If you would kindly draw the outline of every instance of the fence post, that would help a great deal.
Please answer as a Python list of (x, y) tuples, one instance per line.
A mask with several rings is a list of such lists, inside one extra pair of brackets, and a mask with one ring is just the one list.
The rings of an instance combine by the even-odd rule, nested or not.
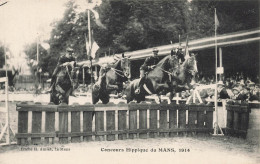
[(83, 106), (85, 106), (85, 110), (83, 112), (83, 133), (87, 133), (87, 134), (83, 136), (83, 140), (86, 141), (91, 141), (93, 140), (92, 137), (93, 132), (92, 131), (93, 120), (94, 114), (94, 106), (89, 103), (87, 103)]
[(97, 104), (95, 107), (95, 140), (98, 141), (103, 141), (104, 139), (104, 134), (101, 133), (104, 132), (104, 111), (102, 107), (106, 106), (102, 104)]
[(232, 109), (234, 113), (233, 122), (233, 129), (235, 136), (239, 136), (239, 131), (241, 123), (240, 112), (241, 112), (240, 105), (234, 105), (233, 104)]
[[(41, 133), (42, 117), (42, 111), (32, 111), (32, 133)], [(41, 143), (41, 137), (33, 137), (31, 138), (32, 144), (36, 145)], [(37, 105), (41, 106), (41, 103), (37, 102), (37, 103), (34, 104)]]
[(74, 136), (73, 133), (77, 133), (78, 132), (79, 134), (80, 130), (80, 111), (79, 109), (80, 107), (78, 103), (74, 103), (73, 106), (73, 111), (71, 111), (71, 131), (72, 135), (71, 140), (72, 143), (80, 142), (81, 141), (81, 137), (79, 136)]
[(196, 125), (197, 117), (198, 117), (197, 114), (198, 108), (201, 106), (194, 104), (190, 104), (188, 110), (188, 126), (189, 130), (188, 134), (194, 135), (196, 133), (197, 123)]
[(233, 129), (233, 123), (234, 113), (232, 109), (232, 105), (231, 102), (227, 102), (226, 108), (227, 112), (227, 119), (226, 123), (227, 121), (226, 128), (226, 134), (230, 134), (231, 133), (231, 129)]
[(179, 131), (183, 131), (182, 132), (178, 132), (178, 135), (183, 134), (181, 135), (186, 135), (186, 111), (188, 108), (188, 106), (184, 104), (179, 104), (178, 109), (178, 127)]
[(167, 137), (169, 133), (168, 132), (164, 132), (169, 129), (167, 119), (167, 112), (169, 105), (166, 103), (162, 103), (161, 102), (160, 107), (159, 114), (160, 112), (159, 124), (160, 128), (159, 126), (160, 131), (161, 131), (163, 132), (159, 132), (159, 136), (162, 137)]
[(250, 109), (248, 104), (243, 104), (245, 105), (241, 105), (241, 113), (242, 111), (241, 116), (241, 125), (240, 129), (242, 132), (242, 134), (241, 134), (243, 138), (246, 138), (247, 134), (248, 127), (249, 121), (249, 115)]
[(129, 138), (131, 139), (135, 139), (137, 136), (137, 110), (136, 106), (139, 105), (134, 102), (130, 102), (129, 107), (129, 128), (130, 132), (129, 133)]
[[(18, 106), (21, 104), (18, 104), (17, 105), (16, 109), (18, 112), (18, 134), (23, 133), (28, 133), (28, 111), (24, 110), (23, 107)], [(21, 136), (23, 137), (18, 136), (17, 139), (17, 144), (20, 145), (26, 145), (28, 144), (28, 140), (27, 136)], [(20, 103), (23, 104), (28, 104), (25, 102)]]
[(140, 132), (139, 134), (139, 138), (145, 139), (147, 138), (147, 108), (148, 110), (149, 106), (146, 102), (141, 102), (139, 105), (139, 130), (144, 131), (146, 131), (146, 132)]
[(65, 110), (66, 111), (61, 111), (60, 108), (61, 106), (64, 110), (64, 107), (65, 109), (69, 107), (68, 106), (67, 104), (61, 104), (58, 106), (59, 118), (59, 130), (58, 134), (59, 138), (59, 142), (63, 144), (64, 143), (68, 143), (68, 136), (65, 135), (68, 134), (68, 111)]
[(150, 114), (149, 129), (150, 133), (149, 131), (149, 137), (153, 138), (157, 137), (157, 133), (158, 129), (157, 124), (157, 110), (161, 109), (159, 108), (161, 107), (157, 104), (153, 102), (153, 104), (152, 102), (149, 108), (150, 112), (148, 113)]
[(115, 111), (116, 105), (114, 103), (110, 103), (106, 105), (112, 105), (112, 107), (113, 109), (106, 110), (106, 128), (107, 126), (106, 131), (109, 132), (111, 133), (109, 134), (107, 134), (107, 139), (108, 141), (112, 141), (115, 140), (115, 133), (114, 135), (115, 127)]
[(207, 105), (207, 107), (205, 108), (207, 108), (205, 116), (206, 116), (205, 121), (205, 125), (208, 130), (210, 130), (211, 129), (213, 133), (213, 116), (214, 106), (212, 105)]
[[(46, 111), (45, 118), (45, 132), (48, 133), (53, 133), (54, 135), (55, 131), (55, 111), (57, 111), (57, 105), (54, 105), (54, 103), (49, 103), (48, 106), (54, 106), (55, 108), (51, 110)], [(45, 137), (45, 144), (53, 144), (54, 142), (54, 137)]]
[(128, 105), (124, 103), (119, 103), (118, 105), (122, 106), (125, 109), (123, 110), (118, 110), (118, 130), (119, 132), (121, 131), (124, 133), (119, 134), (121, 133), (118, 134), (118, 139), (121, 140), (125, 140), (127, 138), (127, 134), (123, 132), (124, 131), (128, 130), (127, 129), (127, 115)]
[[(176, 130), (178, 128), (177, 125), (177, 120), (178, 122), (177, 117), (177, 111), (178, 105), (173, 103), (172, 103), (168, 106), (170, 106), (169, 113), (169, 127), (170, 131)], [(171, 137), (177, 136), (177, 132), (170, 132), (169, 135)]]

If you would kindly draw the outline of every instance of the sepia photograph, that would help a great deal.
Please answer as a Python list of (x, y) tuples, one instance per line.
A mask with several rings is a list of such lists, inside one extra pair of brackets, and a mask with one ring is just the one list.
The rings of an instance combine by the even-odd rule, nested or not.
[(118, 164), (147, 163), (152, 164), (165, 163), (188, 164), (192, 163), (209, 164), (260, 164), (260, 0), (254, 0), (0, 0), (0, 164), (47, 164), (57, 163), (94, 164), (105, 163)]

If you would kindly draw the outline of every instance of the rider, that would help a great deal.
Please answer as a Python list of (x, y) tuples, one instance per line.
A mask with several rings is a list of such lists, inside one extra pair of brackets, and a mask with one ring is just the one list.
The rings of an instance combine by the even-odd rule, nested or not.
[(52, 90), (54, 86), (54, 82), (56, 81), (58, 72), (59, 72), (61, 68), (60, 66), (65, 63), (67, 62), (71, 62), (76, 60), (75, 59), (72, 55), (73, 55), (74, 51), (72, 48), (68, 47), (66, 50), (66, 51), (65, 55), (63, 55), (59, 57), (57, 65), (53, 73), (51, 81), (51, 85), (48, 91), (51, 91)]
[[(181, 64), (185, 61), (184, 54), (182, 52), (182, 48), (181, 46), (177, 47), (176, 52), (176, 53), (178, 59), (181, 59), (180, 65)], [(179, 50), (179, 53), (177, 53), (178, 52)]]
[(146, 77), (146, 73), (154, 68), (159, 61), (158, 54), (159, 50), (156, 48), (154, 48), (153, 51), (153, 56), (151, 56), (147, 58), (146, 59), (144, 63), (140, 68), (140, 79), (141, 77), (138, 88), (135, 91), (136, 94), (139, 94), (140, 92), (140, 88), (145, 82)]

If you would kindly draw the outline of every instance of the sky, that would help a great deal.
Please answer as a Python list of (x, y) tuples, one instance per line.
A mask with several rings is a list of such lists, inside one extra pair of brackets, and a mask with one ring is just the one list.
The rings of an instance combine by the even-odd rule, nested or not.
[[(37, 36), (38, 36), (42, 46), (47, 49), (49, 45), (43, 42), (50, 38), (50, 33), (52, 29), (51, 24), (53, 22), (62, 19), (65, 9), (65, 4), (68, 0), (0, 0), (0, 4), (8, 1), (8, 3), (0, 7), (0, 42), (8, 46), (14, 58), (12, 59), (10, 63), (15, 66), (23, 64), (22, 67), (26, 67), (25, 62), (25, 55), (23, 52), (24, 45), (32, 43), (37, 41)], [(86, 5), (86, 0), (76, 0), (76, 4), (79, 4), (84, 9)]]
[[(8, 3), (0, 7), (0, 21), (1, 19), (0, 28), (0, 40), (9, 46), (13, 53), (18, 53), (22, 50), (24, 45), (36, 41), (37, 32), (42, 42), (43, 41), (49, 38), (51, 29), (50, 23), (54, 21), (62, 18), (65, 8), (64, 3), (68, 0), (8, 0)], [(5, 2), (5, 0), (0, 0), (0, 2)]]

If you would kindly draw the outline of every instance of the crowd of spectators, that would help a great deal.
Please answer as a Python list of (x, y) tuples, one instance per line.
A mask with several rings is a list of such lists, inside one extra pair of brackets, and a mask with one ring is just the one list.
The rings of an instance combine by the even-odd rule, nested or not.
[[(218, 81), (217, 85), (218, 87), (218, 99), (228, 99), (236, 101), (260, 101), (260, 93), (259, 76), (254, 77), (256, 78), (251, 78), (247, 76), (242, 73), (236, 73), (230, 76), (224, 75), (222, 77), (223, 81)], [(191, 90), (183, 91), (181, 92), (181, 96), (184, 100), (185, 99), (191, 95), (192, 95), (193, 91), (197, 86), (215, 84), (215, 76), (207, 77), (204, 76), (200, 74), (196, 79), (197, 79), (197, 83), (193, 84), (193, 89)], [(200, 97), (205, 100), (206, 99), (214, 99), (214, 95), (215, 91), (214, 88), (209, 88), (205, 89), (199, 90)]]

